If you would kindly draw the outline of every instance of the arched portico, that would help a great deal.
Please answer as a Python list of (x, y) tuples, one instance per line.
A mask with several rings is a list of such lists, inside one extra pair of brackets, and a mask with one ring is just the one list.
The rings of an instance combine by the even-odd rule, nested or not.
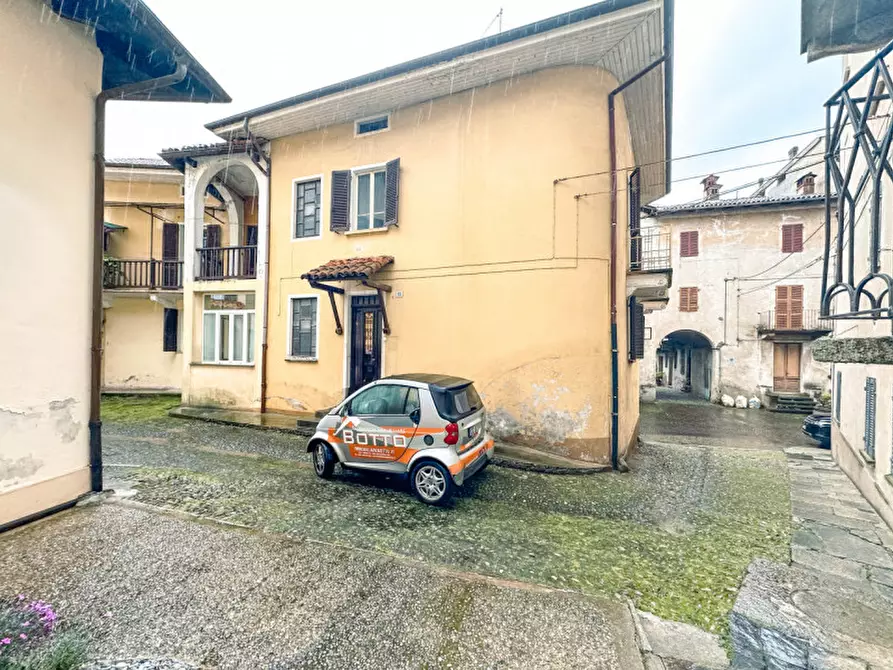
[(682, 329), (674, 331), (666, 335), (659, 343), (656, 354), (656, 377), (658, 381), (657, 400), (685, 399), (711, 401), (715, 399), (715, 359), (719, 358), (713, 355), (714, 346), (708, 338), (698, 331)]

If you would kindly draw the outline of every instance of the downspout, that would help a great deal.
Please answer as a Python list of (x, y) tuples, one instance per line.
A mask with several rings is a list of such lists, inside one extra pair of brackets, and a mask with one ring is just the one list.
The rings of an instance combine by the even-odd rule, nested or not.
[(261, 413), (266, 413), (267, 391), (268, 332), (270, 297), (270, 279), (269, 274), (271, 239), (271, 217), (272, 203), (271, 199), (272, 191), (272, 144), (270, 150), (270, 156), (267, 162), (267, 220), (264, 224), (267, 230), (265, 247), (264, 276), (265, 291), (264, 296), (264, 322), (262, 326), (261, 359), (261, 396), (260, 409)]
[(610, 280), (610, 319), (612, 382), (611, 428), (611, 466), (613, 470), (619, 470), (619, 358), (617, 332), (617, 223), (618, 216), (617, 197), (617, 166), (615, 116), (615, 97), (631, 85), (667, 60), (666, 53), (611, 91), (608, 96), (610, 181), (610, 206), (611, 212), (609, 276)]
[(94, 133), (94, 185), (93, 222), (94, 230), (92, 286), (91, 369), (91, 387), (89, 421), (89, 454), (91, 490), (99, 493), (103, 488), (101, 422), (102, 329), (103, 316), (102, 297), (104, 216), (105, 126), (105, 109), (107, 101), (113, 99), (124, 100), (129, 96), (177, 84), (186, 77), (187, 67), (179, 63), (174, 73), (157, 78), (128, 84), (99, 92), (95, 100)]

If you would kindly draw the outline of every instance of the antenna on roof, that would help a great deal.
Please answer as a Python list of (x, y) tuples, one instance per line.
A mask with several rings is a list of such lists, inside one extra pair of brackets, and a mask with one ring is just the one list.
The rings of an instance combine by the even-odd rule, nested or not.
[(482, 37), (486, 35), (495, 22), (498, 24), (497, 34), (502, 32), (503, 7), (500, 7), (499, 11), (496, 15), (490, 22), (483, 33)]

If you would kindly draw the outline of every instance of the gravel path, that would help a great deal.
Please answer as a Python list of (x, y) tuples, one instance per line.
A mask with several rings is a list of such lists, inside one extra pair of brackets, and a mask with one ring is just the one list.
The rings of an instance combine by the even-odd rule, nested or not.
[(112, 503), (68, 511), (0, 537), (0, 571), (6, 589), (36, 595), (55, 603), (64, 619), (84, 627), (92, 640), (91, 655), (100, 658), (172, 658), (218, 668), (582, 668), (630, 670), (643, 667), (634, 644), (630, 617), (622, 602), (600, 600), (560, 591), (519, 587), (476, 578), (467, 578), (372, 552), (354, 551), (187, 519)]

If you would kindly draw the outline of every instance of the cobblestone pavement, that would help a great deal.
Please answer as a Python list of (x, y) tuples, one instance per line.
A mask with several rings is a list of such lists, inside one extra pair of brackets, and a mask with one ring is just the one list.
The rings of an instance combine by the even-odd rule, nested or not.
[(468, 482), (449, 509), (430, 508), (418, 502), (400, 481), (340, 472), (333, 481), (321, 481), (313, 475), (301, 438), (271, 432), (177, 420), (132, 424), (109, 422), (103, 427), (107, 485), (138, 490), (136, 500), (255, 528), (407, 557), (464, 571), (575, 590), (592, 595), (629, 597), (642, 609), (666, 619), (686, 622), (721, 634), (746, 567), (757, 556), (780, 559), (786, 556), (790, 530), (787, 476), (780, 453), (644, 445), (631, 461), (631, 473), (578, 476), (547, 475), (493, 467)]
[(790, 566), (758, 561), (751, 567), (733, 613), (732, 632), (737, 668), (783, 667), (792, 669), (833, 668), (864, 670), (870, 668), (893, 668), (893, 534), (842, 471), (834, 464), (829, 451), (813, 448), (791, 448), (786, 450), (790, 472), (793, 527)]
[[(533, 588), (452, 573), (403, 559), (224, 526), (111, 502), (67, 511), (0, 537), (0, 567), (4, 590), (37, 594), (54, 603), (64, 620), (82, 628), (90, 640), (90, 655), (99, 658), (174, 658), (207, 668), (235, 669), (334, 668), (591, 668), (597, 670), (635, 670), (642, 667), (630, 614), (624, 602), (541, 588)], [(98, 664), (98, 668), (154, 668), (153, 664), (122, 665)]]
[(804, 415), (776, 413), (765, 410), (732, 409), (704, 402), (658, 402), (641, 404), (640, 430), (643, 438), (651, 442), (765, 450), (770, 449), (781, 451), (786, 448), (799, 446), (812, 447), (817, 444), (800, 431)]

